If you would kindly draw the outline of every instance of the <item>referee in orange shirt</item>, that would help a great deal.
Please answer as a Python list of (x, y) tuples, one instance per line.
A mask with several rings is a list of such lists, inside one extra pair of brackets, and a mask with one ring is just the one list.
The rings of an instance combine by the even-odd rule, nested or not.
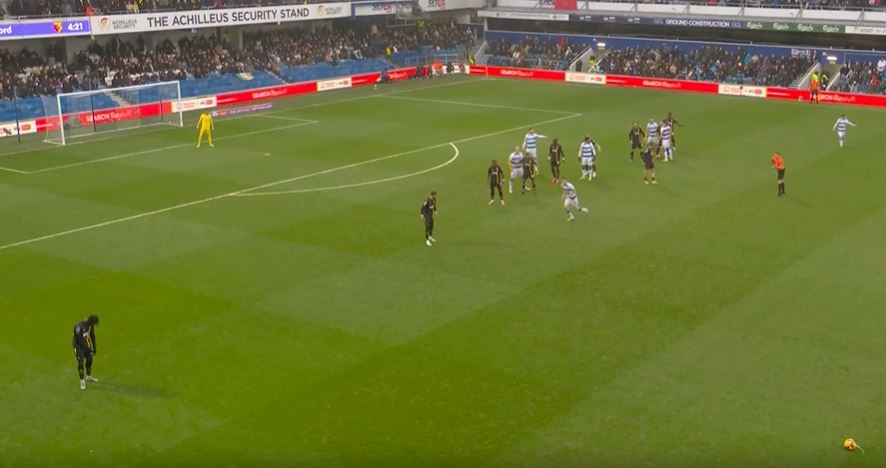
[(778, 151), (771, 157), (771, 163), (772, 167), (776, 170), (777, 174), (777, 186), (778, 190), (777, 195), (779, 197), (785, 195), (784, 177), (785, 171), (785, 166), (783, 158)]

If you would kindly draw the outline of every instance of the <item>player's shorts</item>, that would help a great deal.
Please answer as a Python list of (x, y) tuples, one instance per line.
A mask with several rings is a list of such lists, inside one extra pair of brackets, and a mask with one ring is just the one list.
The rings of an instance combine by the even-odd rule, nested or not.
[(655, 166), (654, 167), (654, 163), (651, 161), (647, 163), (644, 162), (644, 168), (647, 170), (653, 170)]
[(521, 168), (517, 168), (515, 169), (511, 169), (510, 178), (512, 180), (517, 179), (522, 177), (523, 173), (523, 169)]
[(535, 175), (533, 170), (527, 168), (523, 170), (522, 178), (525, 180), (529, 179), (534, 178)]
[(75, 355), (75, 359), (79, 362), (87, 359), (87, 358), (90, 354), (88, 350), (85, 348), (78, 346), (74, 346), (73, 349)]
[(779, 180), (783, 180), (784, 178), (785, 173), (785, 169), (781, 169), (777, 170), (777, 179)]
[(539, 159), (538, 158), (537, 153), (537, 148), (533, 149), (527, 149), (529, 148), (525, 149), (525, 154), (530, 156), (535, 160)]
[(632, 151), (634, 149), (642, 149), (642, 142), (638, 139), (636, 140), (632, 140), (631, 147)]
[(664, 149), (670, 149), (672, 145), (672, 143), (671, 139), (663, 139), (661, 142), (663, 150)]
[(493, 189), (497, 188), (501, 188), (502, 184), (500, 181), (498, 182), (490, 182), (490, 188)]
[(564, 201), (564, 209), (569, 210), (576, 209), (580, 209), (579, 201), (577, 197), (577, 196), (573, 198), (567, 197)]
[(846, 132), (844, 131), (838, 131), (837, 134), (839, 139), (845, 139)]
[(592, 157), (590, 158), (584, 157), (582, 158), (581, 159), (581, 166), (584, 167), (589, 167), (595, 165), (596, 158)]
[(434, 224), (434, 220), (433, 216), (427, 217), (428, 216), (423, 216), (424, 222), (426, 227), (429, 228), (433, 228)]
[(646, 141), (647, 145), (652, 146), (656, 145), (657, 143), (657, 137), (652, 136), (648, 136)]

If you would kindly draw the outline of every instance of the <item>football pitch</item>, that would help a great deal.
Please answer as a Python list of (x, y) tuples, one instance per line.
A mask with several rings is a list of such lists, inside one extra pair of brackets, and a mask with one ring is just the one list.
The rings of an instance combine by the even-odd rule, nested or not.
[[(886, 465), (886, 315), (884, 309), (886, 202), (883, 113), (879, 110), (555, 83), (459, 78), (347, 90), (275, 101), (272, 111), (216, 121), (215, 148), (195, 148), (194, 125), (100, 136), (57, 149), (36, 141), (0, 144), (0, 317), (4, 328), (0, 348), (0, 466), (762, 466), (845, 467)], [(537, 194), (505, 194), (507, 206), (489, 205), (486, 169), (493, 158), (502, 163), (530, 127), (563, 143), (567, 157), (562, 176), (574, 182), (587, 213), (568, 223), (544, 157)], [(656, 165), (659, 185), (644, 185), (641, 162), (629, 161), (628, 127), (672, 112), (678, 118), (676, 162)], [(81, 392), (70, 343), (73, 324), (90, 313), (100, 315), (94, 373), (102, 381)], [(589, 132), (601, 146), (597, 181), (578, 181), (577, 144)], [(434, 247), (425, 246), (418, 206), (432, 189), (439, 193)], [(777, 150), (785, 156), (787, 196), (779, 199), (769, 158)], [(840, 149), (831, 126), (843, 111), (857, 124)], [(845, 437), (855, 437), (865, 453), (842, 450)]]

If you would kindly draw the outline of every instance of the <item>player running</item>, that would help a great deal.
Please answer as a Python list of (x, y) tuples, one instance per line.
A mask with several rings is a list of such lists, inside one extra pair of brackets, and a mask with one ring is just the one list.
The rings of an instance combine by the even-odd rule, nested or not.
[(581, 207), (577, 195), (574, 185), (564, 179), (561, 183), (561, 187), (563, 190), (564, 209), (567, 214), (567, 221), (571, 221), (575, 219), (573, 212), (574, 210), (578, 210), (584, 213), (588, 213), (587, 208)]
[(661, 146), (664, 150), (664, 162), (672, 161), (674, 160), (673, 149), (673, 145), (672, 141), (673, 133), (672, 127), (668, 121), (663, 121), (660, 128), (661, 132)]
[(558, 138), (554, 138), (549, 148), (549, 157), (552, 173), (552, 183), (559, 183), (560, 173), (560, 167), (565, 161), (565, 157), (563, 147), (558, 143)]
[(77, 322), (73, 330), (73, 337), (72, 342), (73, 348), (77, 362), (81, 390), (86, 390), (86, 381), (95, 382), (99, 382), (96, 378), (92, 376), (92, 369), (93, 357), (97, 352), (95, 331), (95, 327), (99, 322), (98, 316), (94, 315), (90, 316)]
[(590, 181), (596, 177), (596, 159), (598, 151), (602, 148), (587, 134), (580, 145), (578, 157), (581, 167), (581, 175), (580, 180), (584, 179), (587, 175), (587, 180)]
[(505, 206), (505, 202), (503, 198), (502, 187), (504, 175), (504, 172), (498, 164), (496, 160), (492, 160), (491, 165), (488, 170), (488, 174), (487, 176), (490, 188), (490, 199), (488, 203), (490, 205), (494, 204), (495, 192), (497, 189), (500, 199), (501, 206)]
[(776, 170), (777, 174), (777, 187), (778, 189), (777, 196), (780, 197), (785, 195), (784, 177), (785, 173), (785, 166), (784, 161), (782, 157), (779, 152), (775, 152), (771, 159), (771, 166)]
[(844, 146), (844, 142), (846, 134), (848, 127), (846, 126), (851, 126), (855, 127), (857, 125), (852, 122), (843, 114), (837, 119), (832, 130), (836, 130), (839, 142), (839, 146), (842, 148)]
[(659, 125), (651, 116), (646, 126), (646, 136), (647, 134), (646, 144), (647, 148), (654, 148), (656, 151), (656, 156), (658, 156), (659, 150), (658, 143), (659, 145)]
[(642, 128), (638, 125), (638, 122), (634, 121), (629, 131), (629, 140), (631, 144), (630, 159), (632, 162), (634, 159), (634, 154), (635, 150), (639, 150), (642, 155), (642, 139), (645, 137), (645, 133)]
[(212, 116), (209, 112), (203, 112), (198, 119), (197, 125), (198, 131), (198, 141), (196, 147), (200, 147), (204, 136), (206, 136), (210, 147), (214, 147), (212, 140), (212, 132), (214, 129), (214, 124)]
[(523, 170), (522, 169), (524, 156), (519, 146), (516, 146), (514, 150), (510, 155), (508, 159), (509, 169), (510, 167), (509, 190), (509, 194), (513, 194), (513, 181), (518, 178), (522, 177)]

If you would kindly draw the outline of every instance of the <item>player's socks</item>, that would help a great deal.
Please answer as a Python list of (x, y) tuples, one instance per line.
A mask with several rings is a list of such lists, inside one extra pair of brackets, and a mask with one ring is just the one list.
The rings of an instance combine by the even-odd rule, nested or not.
[(85, 390), (86, 388), (86, 381), (83, 379), (81, 379), (80, 382), (80, 386), (81, 390)]

